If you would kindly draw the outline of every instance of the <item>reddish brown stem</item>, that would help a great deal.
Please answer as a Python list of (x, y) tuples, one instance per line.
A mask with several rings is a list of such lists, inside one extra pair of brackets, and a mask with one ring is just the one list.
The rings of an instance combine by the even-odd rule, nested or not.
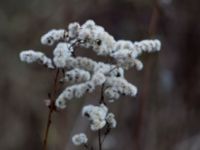
[(48, 119), (46, 126), (44, 138), (43, 143), (43, 150), (47, 150), (47, 144), (48, 136), (50, 128), (52, 121), (52, 115), (55, 110), (55, 105), (54, 105), (57, 89), (57, 85), (59, 81), (58, 82), (59, 76), (59, 69), (57, 69), (56, 75), (55, 75), (53, 88), (51, 94), (51, 104), (49, 108)]

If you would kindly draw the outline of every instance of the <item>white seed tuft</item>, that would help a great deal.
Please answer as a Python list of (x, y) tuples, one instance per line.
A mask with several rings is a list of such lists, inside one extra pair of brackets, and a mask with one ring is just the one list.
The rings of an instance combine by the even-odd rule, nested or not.
[(37, 62), (42, 64), (48, 67), (49, 68), (53, 69), (55, 67), (53, 67), (51, 59), (50, 60), (47, 56), (46, 57), (44, 53), (35, 51), (33, 50), (28, 50), (26, 51), (22, 51), (19, 56), (21, 61), (28, 63), (32, 63)]
[(63, 39), (67, 36), (67, 32), (63, 29), (57, 29), (59, 30), (53, 29), (51, 30), (45, 34), (41, 37), (41, 42), (42, 44), (51, 46), (52, 45), (56, 42)]
[(106, 117), (108, 110), (108, 109), (105, 105), (101, 104), (100, 106), (88, 105), (83, 107), (82, 111), (82, 115), (88, 118), (91, 124), (90, 125), (91, 130), (95, 131), (103, 128), (106, 124)]
[(83, 133), (79, 133), (81, 134), (77, 134), (72, 137), (72, 141), (74, 145), (79, 146), (87, 143), (88, 139), (86, 135)]

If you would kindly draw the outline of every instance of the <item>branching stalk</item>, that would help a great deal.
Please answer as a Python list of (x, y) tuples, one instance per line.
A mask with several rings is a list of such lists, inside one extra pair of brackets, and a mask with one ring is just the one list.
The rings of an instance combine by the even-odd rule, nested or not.
[(54, 104), (57, 90), (57, 85), (59, 81), (58, 78), (59, 80), (59, 70), (58, 68), (54, 79), (53, 89), (51, 93), (51, 100), (50, 98), (51, 103), (49, 109), (48, 118), (46, 126), (44, 138), (43, 143), (43, 150), (47, 150), (47, 146), (48, 136), (50, 128), (52, 121), (52, 115), (53, 113), (56, 109)]

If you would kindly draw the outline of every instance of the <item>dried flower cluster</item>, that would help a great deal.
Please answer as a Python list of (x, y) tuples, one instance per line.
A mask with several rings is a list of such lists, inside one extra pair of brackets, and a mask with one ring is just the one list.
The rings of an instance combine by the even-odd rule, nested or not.
[(84, 107), (83, 106), (82, 115), (87, 117), (89, 119), (90, 123), (91, 130), (96, 131), (103, 128), (106, 124), (107, 123), (111, 128), (115, 128), (116, 126), (116, 122), (114, 114), (110, 113), (108, 113), (108, 108), (103, 104), (102, 104), (99, 106), (88, 105)]
[(83, 133), (79, 133), (81, 134), (77, 134), (72, 137), (72, 140), (73, 144), (79, 146), (87, 143), (88, 139), (86, 135)]
[[(104, 100), (101, 100), (100, 106), (89, 105), (83, 107), (82, 114), (87, 117), (90, 122), (90, 127), (92, 131), (100, 130), (105, 127), (110, 129), (116, 127), (117, 123), (115, 119), (115, 115), (112, 113), (108, 113), (109, 111), (105, 103), (106, 101), (113, 102), (121, 97), (121, 95), (134, 96), (137, 94), (137, 87), (127, 81), (124, 77), (124, 71), (134, 66), (138, 70), (143, 69), (143, 63), (137, 58), (144, 52), (152, 52), (159, 51), (161, 47), (161, 44), (159, 40), (145, 40), (138, 42), (133, 42), (125, 40), (115, 40), (113, 36), (106, 32), (103, 27), (96, 25), (94, 21), (89, 20), (81, 25), (77, 22), (68, 24), (68, 29), (54, 29), (45, 34), (41, 38), (41, 43), (50, 46), (55, 46), (53, 53), (53, 58), (49, 58), (42, 53), (32, 50), (22, 51), (20, 54), (20, 60), (29, 63), (37, 62), (46, 66), (50, 69), (58, 69), (65, 70), (64, 77), (60, 79), (60, 81), (69, 82), (69, 86), (65, 88), (55, 100), (55, 106), (60, 109), (66, 108), (68, 102), (73, 99), (82, 97), (84, 94), (93, 92), (97, 86), (102, 86)], [(75, 50), (80, 47), (83, 47), (94, 51), (98, 55), (110, 57), (114, 60), (112, 64), (102, 62), (98, 62), (87, 57), (75, 56)], [(81, 133), (74, 136), (72, 140), (75, 145), (81, 145), (86, 144), (88, 140), (85, 134)]]

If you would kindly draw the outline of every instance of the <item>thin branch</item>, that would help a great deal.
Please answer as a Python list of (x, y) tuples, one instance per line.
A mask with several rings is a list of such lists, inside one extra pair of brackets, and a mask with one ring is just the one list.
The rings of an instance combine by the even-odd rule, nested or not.
[(102, 146), (101, 137), (101, 130), (98, 130), (98, 138), (99, 146), (99, 150), (102, 150)]
[(102, 84), (101, 89), (101, 95), (100, 99), (99, 104), (103, 104), (102, 103), (106, 105), (106, 102), (104, 100), (104, 84)]
[(105, 74), (107, 75), (116, 69), (120, 67), (117, 65), (115, 66), (110, 70)]
[[(103, 104), (102, 103), (106, 105), (105, 101), (104, 100), (104, 84), (102, 84), (101, 89), (101, 98), (100, 96), (99, 104)], [(102, 150), (102, 146), (101, 135), (101, 129), (99, 129), (98, 132), (98, 140), (99, 146), (99, 150)]]
[(57, 69), (56, 76), (55, 74), (53, 89), (50, 95), (51, 97), (51, 103), (49, 108), (48, 119), (46, 126), (44, 139), (43, 142), (43, 150), (47, 150), (47, 144), (48, 136), (50, 128), (52, 121), (52, 115), (55, 110), (56, 109), (54, 104), (55, 100), (55, 98), (57, 90), (57, 86), (59, 74), (59, 69)]
[(109, 124), (107, 122), (106, 126), (106, 130), (104, 134), (104, 137), (102, 139), (102, 146), (108, 134), (110, 133), (111, 129)]
[(86, 144), (84, 144), (83, 147), (88, 150), (89, 150), (89, 146)]
[(152, 14), (149, 25), (148, 30), (148, 36), (151, 37), (155, 35), (157, 27), (157, 24), (159, 16), (159, 6), (157, 0), (154, 0), (154, 6)]
[(102, 146), (108, 134), (104, 134), (104, 136), (101, 142), (102, 144)]

